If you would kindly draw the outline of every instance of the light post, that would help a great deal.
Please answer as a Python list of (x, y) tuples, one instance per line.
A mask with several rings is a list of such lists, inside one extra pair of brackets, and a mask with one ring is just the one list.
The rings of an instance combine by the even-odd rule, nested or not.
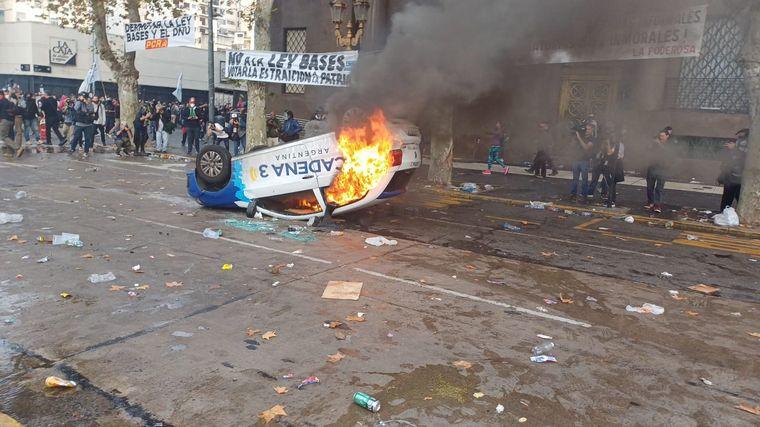
[[(370, 6), (369, 0), (353, 0), (350, 12), (347, 1), (341, 0), (333, 0), (330, 2), (332, 23), (335, 25), (334, 31), (337, 46), (349, 50), (355, 48), (359, 43), (364, 33), (364, 29), (367, 19)], [(344, 19), (346, 22), (346, 35), (343, 35), (341, 29)]]

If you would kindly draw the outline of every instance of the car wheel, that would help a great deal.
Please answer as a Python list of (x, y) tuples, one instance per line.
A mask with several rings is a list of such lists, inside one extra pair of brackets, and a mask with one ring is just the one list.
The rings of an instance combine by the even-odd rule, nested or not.
[(246, 216), (249, 218), (254, 218), (255, 215), (257, 211), (256, 201), (255, 200), (251, 200), (246, 208)]
[(228, 151), (221, 146), (209, 144), (202, 147), (196, 158), (196, 175), (201, 182), (214, 186), (225, 183), (229, 180), (231, 173), (231, 157)]

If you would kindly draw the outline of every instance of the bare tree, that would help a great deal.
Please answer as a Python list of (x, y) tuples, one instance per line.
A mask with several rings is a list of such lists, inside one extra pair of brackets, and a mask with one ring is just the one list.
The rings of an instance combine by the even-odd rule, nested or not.
[(112, 72), (118, 86), (118, 97), (121, 104), (120, 117), (121, 123), (129, 123), (134, 119), (138, 109), (138, 86), (139, 72), (135, 66), (135, 52), (124, 53), (122, 39), (112, 40), (109, 36), (108, 29), (109, 18), (118, 20), (117, 25), (122, 25), (122, 22), (140, 22), (140, 9), (150, 15), (157, 14), (174, 9), (170, 0), (49, 0), (47, 3), (48, 13), (57, 17), (62, 26), (72, 28), (86, 34), (94, 34), (97, 52)]
[[(247, 81), (247, 115), (246, 152), (256, 146), (264, 144), (266, 140), (266, 120), (265, 115), (267, 86), (265, 82)], [(273, 0), (255, 0), (250, 9), (250, 18), (253, 24), (253, 50), (259, 50), (266, 51), (271, 49), (270, 30), (270, 24), (273, 7)]]
[(748, 10), (749, 27), (744, 46), (743, 59), (745, 79), (750, 101), (750, 119), (751, 125), (748, 146), (749, 146), (742, 181), (742, 186), (738, 211), (743, 223), (750, 225), (760, 225), (760, 2), (753, 1)]

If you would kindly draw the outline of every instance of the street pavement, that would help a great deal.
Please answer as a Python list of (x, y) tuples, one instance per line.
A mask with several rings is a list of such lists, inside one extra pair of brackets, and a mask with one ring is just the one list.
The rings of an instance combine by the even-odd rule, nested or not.
[[(280, 404), (286, 413), (270, 425), (556, 425), (583, 424), (756, 425), (758, 417), (735, 407), (760, 405), (759, 364), (757, 286), (757, 241), (714, 233), (695, 241), (681, 238), (685, 232), (600, 216), (590, 217), (529, 209), (504, 202), (515, 195), (557, 197), (562, 193), (530, 178), (492, 175), (492, 200), (426, 187), (423, 169), (406, 195), (337, 223), (346, 228), (341, 236), (311, 229), (287, 231), (306, 224), (266, 220), (248, 223), (242, 210), (205, 210), (186, 196), (185, 172), (193, 162), (140, 158), (118, 159), (106, 152), (83, 161), (72, 155), (40, 153), (0, 163), (0, 212), (24, 214), (22, 223), (0, 225), (0, 411), (28, 426), (69, 425), (132, 425), (221, 426), (264, 425), (258, 414)], [(331, 279), (364, 282), (358, 302), (321, 299), (323, 289)], [(540, 333), (554, 338), (556, 363), (532, 363), (529, 358)], [(374, 414), (352, 403), (351, 396), (359, 390), (380, 399), (382, 409)], [(55, 246), (42, 241), (62, 232), (79, 233), (84, 247)], [(73, 390), (45, 389), (44, 380), (50, 374), (79, 381)], [(721, 286), (721, 296), (709, 298), (685, 288), (698, 282)], [(625, 307), (649, 302), (665, 308), (663, 315), (628, 313)], [(397, 239), (397, 246), (371, 247), (363, 239), (380, 234)], [(93, 285), (87, 276), (113, 272), (117, 280)], [(224, 231), (220, 240), (201, 237), (206, 226)], [(504, 221), (523, 226), (522, 232), (500, 231)], [(458, 170), (457, 183), (483, 177)], [(321, 382), (296, 389), (299, 383), (313, 374)], [(268, 265), (294, 264), (273, 275)], [(344, 322), (337, 330), (323, 326), (329, 320)], [(327, 358), (338, 353), (346, 356), (335, 363)], [(286, 394), (277, 394), (272, 387), (288, 387)], [(14, 195), (23, 189), (28, 196), (17, 200)], [(346, 320), (362, 312), (364, 321)], [(679, 290), (679, 299), (671, 298), (670, 289)]]

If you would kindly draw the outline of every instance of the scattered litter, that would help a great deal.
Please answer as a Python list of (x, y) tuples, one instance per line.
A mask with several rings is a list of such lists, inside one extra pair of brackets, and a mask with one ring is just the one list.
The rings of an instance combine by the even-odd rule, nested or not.
[(544, 257), (548, 257), (557, 256), (559, 255), (555, 252), (541, 252), (541, 253)]
[(343, 325), (343, 323), (339, 321), (330, 321), (328, 322), (324, 322), (323, 325), (326, 328), (334, 329), (342, 325)]
[(259, 220), (263, 219), (263, 215), (262, 213), (257, 211), (254, 215), (254, 219), (259, 219)]
[(132, 266), (132, 270), (135, 272), (139, 272), (141, 269), (141, 268), (140, 264), (139, 264)]
[(297, 387), (300, 390), (307, 385), (314, 384), (318, 384), (320, 381), (318, 377), (314, 376), (311, 376), (301, 382)]
[(713, 221), (715, 225), (722, 226), (728, 226), (730, 227), (739, 226), (739, 219), (738, 215), (733, 207), (729, 206), (724, 209), (722, 213), (717, 214), (713, 216)]
[(567, 210), (567, 209), (563, 211), (564, 214), (569, 215), (574, 215), (575, 212), (571, 210)]
[(528, 420), (527, 419), (526, 417), (522, 417), (518, 419), (518, 422), (520, 423), (524, 423)]
[(343, 236), (345, 232), (341, 231), (332, 230), (331, 232), (330, 230), (330, 236)]
[(712, 296), (717, 295), (720, 290), (719, 288), (703, 284), (696, 284), (698, 285), (689, 286), (688, 289), (698, 292), (703, 294)]
[(549, 312), (548, 311), (546, 308), (539, 306), (535, 308), (537, 309), (535, 310), (545, 313)]
[(545, 363), (549, 362), (552, 363), (556, 363), (557, 361), (555, 357), (553, 356), (541, 355), (537, 355), (539, 356), (532, 356), (531, 355), (530, 360), (535, 363)]
[(368, 238), (365, 239), (365, 243), (377, 247), (385, 245), (394, 246), (398, 244), (399, 243), (395, 240), (390, 240), (382, 236), (378, 236), (374, 237)]
[(9, 325), (14, 324), (16, 321), (16, 319), (12, 317), (7, 317), (2, 320), (4, 324)]
[(18, 274), (14, 277), (18, 280), (22, 280), (24, 277), (23, 275), (19, 274)]
[(580, 215), (584, 217), (589, 217), (593, 216), (593, 213), (591, 212), (584, 211), (583, 213), (582, 211)]
[(504, 285), (508, 283), (504, 280), (500, 279), (487, 279), (487, 283), (500, 285)]
[(599, 230), (604, 231), (609, 231), (610, 229), (611, 228), (603, 227), (598, 227)]
[(639, 313), (646, 314), (660, 315), (664, 313), (664, 308), (650, 303), (645, 303), (640, 307), (636, 307), (629, 305), (626, 306), (626, 311), (631, 312), (635, 312)]
[(360, 282), (334, 281), (329, 281), (320, 298), (327, 299), (350, 300), (358, 300), (364, 283)]
[(50, 260), (49, 259), (47, 256), (37, 260), (36, 262), (39, 263), (46, 263)]
[(553, 337), (547, 335), (541, 334), (540, 334), (535, 335), (539, 338), (550, 340), (554, 339), (553, 338)]
[(150, 286), (146, 284), (147, 285), (141, 285), (137, 283), (135, 284), (134, 285), (134, 290), (144, 290), (149, 289)]
[(85, 254), (81, 256), (81, 258), (86, 259), (93, 259), (95, 255), (87, 253), (89, 254)]
[(473, 392), (473, 397), (477, 399), (481, 398), (486, 395), (485, 394), (481, 392), (475, 392), (474, 394)]
[(553, 305), (558, 303), (558, 301), (550, 298), (544, 298), (544, 303), (548, 305)]
[(760, 333), (758, 332), (747, 332), (747, 334), (751, 336), (756, 338), (760, 338)]
[(700, 377), (699, 379), (706, 385), (711, 386), (714, 384), (709, 380), (705, 378)]
[(373, 397), (367, 394), (360, 392), (358, 392), (353, 395), (353, 402), (359, 406), (368, 410), (372, 412), (379, 412), (381, 406), (380, 401)]
[(748, 260), (751, 262), (758, 262), (758, 261), (757, 259), (749, 258)]
[(284, 379), (290, 379), (294, 378), (295, 375), (292, 373), (288, 373), (290, 374), (286, 374), (281, 377)]
[(633, 216), (626, 216), (624, 219), (625, 222), (631, 224), (635, 222), (635, 220)]
[(46, 387), (53, 388), (61, 387), (64, 388), (72, 388), (77, 386), (77, 383), (74, 381), (67, 380), (54, 376), (50, 376), (46, 378), (45, 383)]
[(741, 312), (732, 312), (730, 313), (729, 314), (736, 317), (741, 317)]
[(226, 271), (227, 270), (231, 270), (233, 269), (233, 265), (231, 264), (223, 264), (221, 268), (221, 269)]
[(695, 241), (699, 240), (699, 237), (695, 236), (696, 235), (687, 234), (686, 236), (687, 240), (691, 241)]
[(490, 191), (494, 189), (494, 186), (493, 186), (489, 184), (485, 184), (483, 188), (484, 188), (485, 191)]
[(72, 295), (67, 292), (62, 292), (59, 294), (61, 298), (66, 299), (72, 297), (70, 296)]
[(591, 302), (597, 302), (599, 301), (595, 298), (590, 296), (587, 296), (586, 299), (586, 301)]
[(555, 345), (552, 341), (546, 341), (534, 346), (531, 350), (532, 354), (535, 356), (547, 353), (554, 349)]
[(672, 221), (666, 221), (664, 226), (665, 226), (666, 229), (672, 229), (674, 226), (674, 222)]
[(565, 304), (573, 304), (574, 300), (570, 297), (564, 297), (562, 293), (560, 293), (559, 297), (561, 302)]
[(171, 282), (166, 282), (165, 285), (168, 288), (174, 288), (183, 286), (183, 282), (180, 282), (175, 281)]
[(751, 413), (755, 415), (760, 415), (760, 406), (755, 406), (753, 407), (748, 405), (742, 404), (735, 406), (735, 408), (743, 411)]
[(25, 255), (20, 258), (23, 260), (25, 260), (30, 258), (30, 256), (29, 255)]
[(261, 333), (262, 331), (258, 329), (248, 328), (247, 327), (246, 334), (249, 337), (254, 337), (257, 333)]
[(19, 214), (10, 214), (2, 212), (0, 212), (0, 225), (8, 223), (18, 223), (23, 221), (23, 215)]
[(508, 223), (504, 223), (502, 226), (502, 229), (509, 231), (516, 232), (521, 232), (522, 230), (522, 228), (518, 226), (513, 225)]
[(206, 228), (203, 232), (203, 237), (213, 239), (217, 239), (223, 235), (221, 234), (223, 234), (221, 230), (214, 230), (210, 228)]
[(63, 233), (60, 235), (54, 235), (52, 243), (54, 245), (65, 245), (69, 246), (82, 247), (83, 245), (78, 234), (67, 233)]
[(262, 339), (266, 340), (270, 340), (272, 338), (277, 336), (276, 332), (274, 331), (268, 331), (262, 335)]
[(496, 407), (496, 410), (497, 414), (500, 414), (504, 412), (505, 408), (502, 404), (498, 404)]
[(307, 226), (312, 227), (316, 221), (316, 218), (314, 217), (310, 217), (307, 222)]
[(357, 315), (350, 315), (346, 317), (346, 320), (349, 321), (359, 322), (363, 322), (366, 320), (363, 316), (363, 313), (357, 313)]
[(693, 317), (700, 316), (700, 313), (693, 311), (686, 311), (685, 313), (688, 315)]
[(677, 300), (686, 300), (689, 298), (681, 296), (680, 295), (679, 291), (675, 290), (669, 290), (669, 293), (672, 299)]
[(539, 210), (545, 210), (547, 206), (551, 206), (553, 203), (549, 202), (531, 201), (530, 200), (530, 204), (528, 206), (529, 208)]
[(672, 278), (673, 276), (674, 275), (668, 272), (663, 272), (658, 275), (662, 278)]
[(460, 185), (459, 190), (464, 192), (471, 193), (478, 193), (479, 191), (478, 186), (476, 183), (468, 182)]
[(274, 391), (278, 394), (285, 394), (288, 392), (288, 388), (286, 387), (273, 387)]
[(179, 331), (174, 331), (171, 335), (175, 337), (177, 337), (188, 338), (193, 336), (193, 333), (189, 332)]
[(280, 283), (280, 281), (276, 281), (270, 286), (275, 287), (277, 287)]
[(28, 195), (26, 191), (19, 191), (15, 193), (15, 199), (18, 200), (26, 198)]
[(345, 355), (339, 352), (339, 351), (334, 354), (328, 355), (327, 360), (327, 361), (332, 363), (336, 363), (345, 358)]
[(452, 365), (458, 368), (466, 369), (470, 369), (472, 367), (472, 363), (463, 360), (460, 360), (452, 362)]
[(129, 291), (127, 292), (128, 296), (133, 297), (137, 297), (138, 295), (137, 293), (132, 291)]
[(126, 286), (115, 285), (111, 285), (110, 289), (108, 290), (113, 291), (120, 291), (126, 288), (124, 287)]
[(266, 424), (267, 424), (274, 419), (280, 416), (288, 416), (284, 409), (284, 405), (276, 405), (271, 408), (258, 414), (259, 419), (260, 419)]
[(88, 278), (89, 281), (94, 284), (112, 281), (116, 279), (116, 276), (111, 272), (109, 272), (105, 274), (91, 274)]

